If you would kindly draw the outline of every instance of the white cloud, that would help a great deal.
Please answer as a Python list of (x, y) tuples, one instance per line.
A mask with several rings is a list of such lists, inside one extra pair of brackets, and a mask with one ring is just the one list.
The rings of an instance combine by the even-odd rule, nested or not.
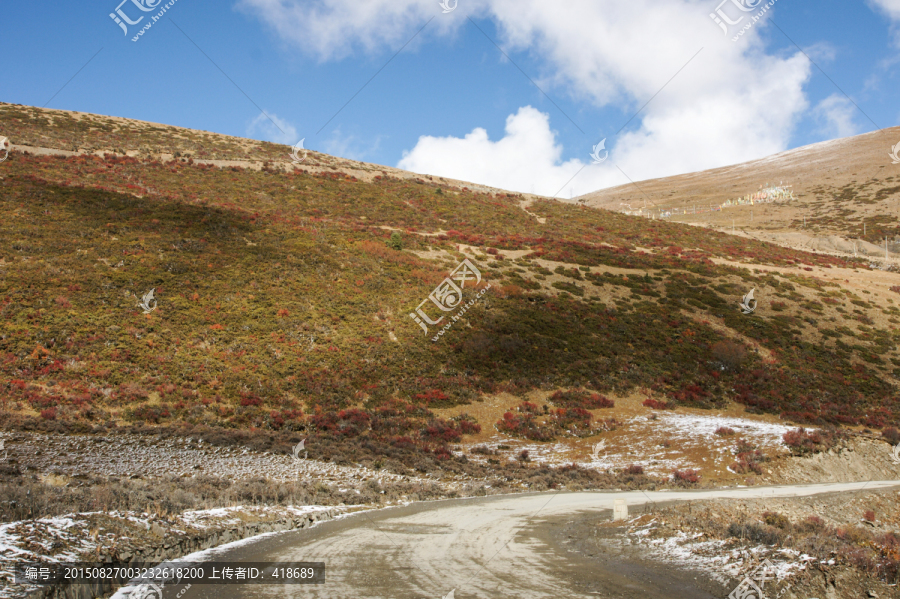
[(812, 111), (820, 127), (819, 132), (829, 138), (848, 137), (860, 133), (863, 129), (854, 122), (858, 109), (850, 100), (841, 94), (836, 93), (821, 101)]
[(869, 0), (869, 3), (877, 9), (879, 9), (894, 21), (900, 21), (900, 0)]
[(280, 118), (275, 114), (266, 110), (251, 121), (246, 130), (246, 134), (250, 137), (288, 145), (295, 145), (299, 140), (295, 127), (285, 120)]
[[(256, 15), (282, 37), (323, 60), (337, 59), (345, 57), (360, 49), (369, 53), (387, 47), (400, 47), (430, 18), (441, 14), (436, 0), (241, 0), (238, 6), (246, 12)], [(453, 20), (436, 19), (431, 28), (446, 31)]]
[[(587, 161), (591, 146), (606, 137), (614, 150), (605, 164), (587, 167), (572, 183), (578, 193), (628, 182), (617, 166), (635, 181), (747, 161), (786, 149), (793, 127), (808, 105), (803, 88), (810, 75), (810, 64), (803, 54), (767, 56), (760, 38), (771, 10), (734, 43), (735, 27), (727, 35), (709, 18), (718, 3), (712, 0), (570, 0), (564, 3), (539, 0), (470, 0), (451, 14), (442, 16), (435, 0), (242, 0), (242, 6), (272, 26), (282, 37), (324, 60), (346, 55), (358, 48), (387, 50), (399, 47), (429, 18), (436, 17), (421, 37), (453, 34), (466, 25), (463, 10), (474, 18), (488, 18), (496, 24), (500, 43), (507, 52), (527, 51), (538, 58), (541, 72), (530, 73), (551, 96), (565, 94), (598, 107), (616, 105), (624, 115), (620, 123), (610, 123), (603, 131), (586, 131), (582, 158), (561, 163), (562, 149), (557, 145), (546, 116), (527, 106), (508, 118), (506, 136), (493, 142), (479, 127), (461, 139), (424, 137), (401, 160), (400, 167), (530, 192), (532, 181), (541, 193), (554, 193)], [(616, 130), (649, 99), (653, 99), (617, 138)], [(552, 108), (548, 115), (555, 121), (566, 118)]]
[[(556, 144), (554, 133), (550, 130), (549, 116), (527, 105), (506, 119), (506, 137), (492, 142), (483, 128), (477, 128), (463, 138), (422, 136), (412, 151), (406, 152), (398, 167), (407, 170), (479, 183), (516, 191), (551, 195), (555, 193), (585, 165), (579, 159), (560, 164), (562, 147)], [(591, 180), (586, 175), (581, 181)]]
[(323, 145), (324, 151), (331, 155), (338, 156), (352, 160), (365, 161), (367, 157), (379, 151), (382, 136), (377, 136), (374, 141), (370, 143), (366, 143), (362, 141), (354, 135), (344, 135), (339, 127), (332, 131), (329, 137), (324, 141)]
[[(878, 12), (885, 14), (892, 21), (895, 26), (900, 24), (900, 0), (868, 0), (868, 3)], [(896, 44), (900, 46), (900, 28), (894, 26)]]

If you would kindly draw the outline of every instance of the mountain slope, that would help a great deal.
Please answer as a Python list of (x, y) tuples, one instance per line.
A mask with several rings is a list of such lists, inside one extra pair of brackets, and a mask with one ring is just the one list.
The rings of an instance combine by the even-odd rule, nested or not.
[[(639, 392), (662, 405), (707, 408), (738, 402), (753, 412), (774, 414), (797, 423), (885, 425), (898, 422), (896, 326), (900, 321), (887, 284), (858, 293), (841, 283), (859, 275), (864, 263), (797, 251), (674, 223), (646, 220), (537, 197), (523, 210), (524, 197), (427, 180), (371, 174), (371, 181), (344, 173), (336, 159), (316, 154), (319, 171), (287, 162), (288, 147), (217, 136), (189, 159), (181, 156), (187, 140), (208, 139), (208, 134), (96, 116), (78, 119), (66, 113), (0, 104), (0, 118), (14, 147), (0, 171), (0, 321), (0, 408), (13, 426), (70, 429), (147, 424), (209, 427), (238, 434), (285, 433), (278, 451), (306, 436), (317, 455), (461, 467), (446, 445), (498, 423), (458, 412), (490, 395), (510, 393), (519, 401), (530, 391), (577, 390), (551, 399), (542, 414), (523, 404), (497, 425), (512, 436), (567, 439), (598, 435), (605, 429), (603, 407), (580, 387), (616, 398)], [(481, 271), (481, 283), (462, 288), (467, 312), (450, 312), (426, 334), (410, 316), (466, 257)], [(23, 139), (35, 144), (60, 132), (75, 147), (103, 153), (103, 143), (151, 144), (173, 160), (147, 155), (37, 155), (17, 149)], [(200, 163), (235, 156), (262, 163), (260, 170)], [(737, 303), (753, 287), (760, 304), (752, 315), (741, 314)], [(146, 314), (137, 304), (153, 288), (156, 308)], [(432, 320), (442, 314), (429, 301), (424, 309)]]
[[(840, 235), (867, 241), (883, 248), (885, 235), (892, 244), (900, 232), (897, 223), (900, 216), (900, 165), (892, 164), (891, 147), (900, 141), (900, 126), (852, 137), (823, 142), (787, 151), (747, 163), (609, 188), (580, 196), (577, 201), (589, 206), (619, 211), (630, 205), (633, 211), (645, 207), (655, 214), (661, 209), (715, 206), (754, 193), (765, 186), (791, 185), (796, 200), (752, 206), (733, 206), (717, 212), (674, 216), (672, 220), (716, 226), (730, 231), (732, 227), (749, 231), (764, 231), (789, 244), (795, 244), (800, 230), (808, 236)], [(900, 245), (890, 250), (900, 253)]]

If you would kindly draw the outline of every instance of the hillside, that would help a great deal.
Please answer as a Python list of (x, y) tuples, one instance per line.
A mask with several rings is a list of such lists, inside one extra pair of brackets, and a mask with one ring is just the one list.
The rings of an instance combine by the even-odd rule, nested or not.
[[(69, 431), (158, 428), (199, 431), (213, 443), (234, 441), (282, 454), (305, 436), (311, 457), (397, 468), (476, 468), (449, 446), (494, 431), (527, 441), (594, 440), (615, 427), (617, 409), (741, 409), (796, 424), (882, 427), (900, 422), (897, 285), (896, 274), (869, 271), (866, 261), (812, 254), (708, 230), (415, 175), (313, 153), (298, 167), (287, 160), (290, 147), (120, 119), (0, 104), (0, 122), (13, 147), (0, 172), (0, 340), (0, 410), (8, 428)], [(463, 286), (463, 301), (475, 302), (443, 333), (434, 325), (426, 333), (410, 316), (465, 258), (481, 272), (478, 286)], [(737, 304), (752, 287), (759, 304), (753, 315), (742, 315)], [(153, 288), (156, 308), (146, 314), (137, 304)], [(440, 314), (429, 301), (424, 310), (434, 319)]]
[[(701, 225), (758, 237), (784, 245), (852, 255), (855, 248), (828, 237), (841, 237), (873, 244), (875, 248), (868, 254), (884, 258), (884, 238), (888, 237), (891, 254), (900, 253), (900, 229), (897, 224), (900, 213), (897, 200), (900, 195), (900, 169), (889, 156), (892, 146), (900, 140), (900, 126), (866, 134), (814, 144), (745, 163), (699, 172), (639, 182), (640, 189), (630, 184), (593, 192), (577, 198), (584, 205), (617, 211), (646, 208), (653, 211), (715, 206), (756, 192), (761, 188), (783, 185), (790, 186), (795, 199), (758, 205), (733, 206), (720, 211), (673, 215), (670, 220)], [(857, 246), (859, 255), (867, 253)]]

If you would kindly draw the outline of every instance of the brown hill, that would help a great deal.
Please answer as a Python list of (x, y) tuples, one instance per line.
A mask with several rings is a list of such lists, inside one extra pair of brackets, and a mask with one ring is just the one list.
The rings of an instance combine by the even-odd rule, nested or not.
[[(889, 154), (893, 145), (900, 141), (900, 126), (852, 137), (823, 142), (787, 151), (754, 161), (705, 171), (650, 180), (606, 189), (580, 196), (577, 201), (588, 206), (622, 212), (628, 204), (635, 210), (646, 208), (644, 215), (659, 218), (660, 212), (698, 208), (698, 213), (674, 215), (668, 220), (718, 228), (731, 233), (733, 225), (736, 234), (750, 235), (784, 245), (853, 255), (853, 246), (826, 239), (831, 236), (868, 242), (881, 249), (867, 252), (857, 246), (857, 253), (884, 257), (884, 237), (889, 237), (891, 253), (900, 253), (898, 224), (900, 213), (900, 165), (893, 164)], [(792, 185), (795, 200), (753, 205), (730, 206), (719, 211), (708, 211), (709, 207), (752, 194), (767, 186), (782, 185)]]

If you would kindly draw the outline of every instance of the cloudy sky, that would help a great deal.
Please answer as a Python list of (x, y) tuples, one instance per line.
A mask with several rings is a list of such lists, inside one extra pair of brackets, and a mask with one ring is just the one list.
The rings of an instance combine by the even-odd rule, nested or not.
[[(60, 4), (40, 1), (3, 4), (0, 34), (5, 43), (0, 68), (0, 101), (113, 115), (292, 144), (304, 139), (304, 147), (359, 160), (512, 189), (567, 198), (605, 187), (746, 161), (802, 145), (898, 125), (900, 121), (900, 0), (798, 2), (794, 0), (572, 0), (553, 2), (529, 0), (417, 0), (241, 0), (218, 3), (178, 0), (135, 42), (131, 39), (165, 5), (165, 0), (99, 0)], [(590, 153), (603, 139), (605, 148), (595, 154), (604, 161), (594, 165)]]

